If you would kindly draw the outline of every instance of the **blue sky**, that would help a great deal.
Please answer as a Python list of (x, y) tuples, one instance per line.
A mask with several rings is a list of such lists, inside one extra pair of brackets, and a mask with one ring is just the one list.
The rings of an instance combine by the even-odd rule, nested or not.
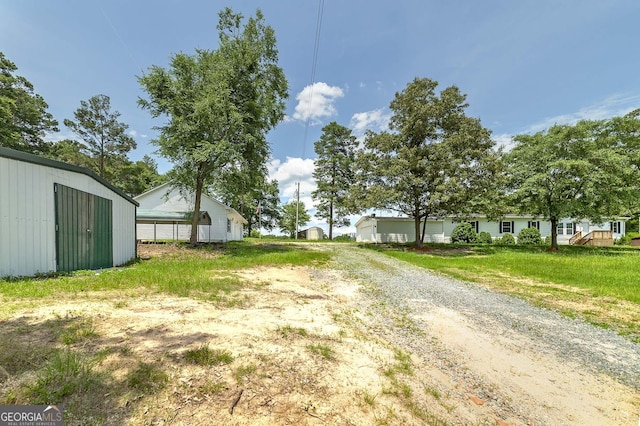
[[(397, 91), (401, 91), (414, 77), (427, 77), (439, 81), (441, 89), (456, 84), (468, 97), (468, 114), (480, 118), (499, 144), (508, 143), (512, 135), (542, 130), (556, 123), (568, 123), (584, 118), (603, 118), (623, 114), (640, 106), (640, 24), (640, 3), (636, 0), (482, 0), (436, 0), (325, 0), (312, 99), (308, 105), (319, 0), (221, 1), (162, 0), (150, 1), (24, 0), (0, 2), (0, 50), (18, 66), (18, 72), (34, 84), (36, 92), (43, 96), (62, 130), (51, 139), (73, 137), (62, 121), (73, 116), (81, 101), (97, 94), (107, 94), (138, 143), (138, 149), (130, 156), (134, 161), (156, 150), (149, 142), (158, 134), (152, 128), (161, 123), (136, 106), (137, 97), (144, 96), (136, 77), (152, 65), (167, 66), (171, 53), (217, 48), (217, 13), (226, 5), (249, 16), (259, 7), (276, 33), (282, 66), (289, 82), (290, 96), (287, 105), (287, 119), (267, 136), (272, 148), (271, 173), (279, 182), (283, 202), (293, 195), (296, 181), (301, 182), (301, 199), (312, 209), (314, 142), (319, 138), (322, 126), (332, 121), (350, 127), (358, 137), (367, 129), (378, 130), (385, 127), (389, 114), (388, 105)], [(160, 172), (165, 172), (172, 166), (157, 156)]]

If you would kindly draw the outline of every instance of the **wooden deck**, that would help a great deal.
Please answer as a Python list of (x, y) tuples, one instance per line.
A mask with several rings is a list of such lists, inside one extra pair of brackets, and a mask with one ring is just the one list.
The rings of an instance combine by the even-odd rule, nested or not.
[(599, 231), (593, 231), (583, 236), (581, 231), (576, 232), (569, 241), (569, 244), (581, 245), (596, 246), (614, 246), (613, 231), (597, 230)]

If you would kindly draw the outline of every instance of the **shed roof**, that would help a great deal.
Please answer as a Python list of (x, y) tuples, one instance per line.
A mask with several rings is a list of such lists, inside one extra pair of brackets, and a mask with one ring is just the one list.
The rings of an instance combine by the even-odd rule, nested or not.
[[(141, 223), (146, 222), (169, 223), (190, 223), (192, 212), (188, 211), (182, 211), (178, 212), (149, 209), (142, 209), (138, 208), (136, 212), (136, 221)], [(204, 211), (200, 211), (200, 221), (210, 219), (208, 212)]]
[[(246, 225), (248, 222), (240, 213), (233, 208), (222, 203), (216, 199), (210, 196), (203, 192), (202, 195), (203, 199), (205, 198), (218, 205), (225, 209), (227, 214), (233, 217), (241, 223)], [(146, 197), (147, 197), (151, 194), (159, 191), (163, 191), (168, 193), (179, 188), (172, 182), (170, 181), (162, 184), (147, 191), (146, 192), (136, 196), (135, 199), (142, 201)]]
[(70, 171), (76, 173), (83, 174), (95, 180), (108, 188), (136, 206), (139, 206), (139, 203), (130, 197), (120, 189), (116, 187), (89, 169), (42, 157), (8, 148), (0, 147), (0, 156), (18, 161), (26, 162), (43, 166)]

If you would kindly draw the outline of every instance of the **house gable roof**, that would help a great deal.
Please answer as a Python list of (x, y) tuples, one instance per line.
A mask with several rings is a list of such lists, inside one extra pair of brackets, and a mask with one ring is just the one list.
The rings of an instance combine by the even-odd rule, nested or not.
[[(225, 209), (228, 215), (234, 216), (239, 221), (244, 224), (248, 224), (247, 220), (234, 209), (211, 197), (204, 193), (202, 193), (202, 197), (215, 204)], [(172, 182), (166, 182), (144, 193), (133, 198), (136, 200), (141, 200), (159, 191), (163, 191), (165, 193), (170, 192), (176, 188), (172, 186)]]

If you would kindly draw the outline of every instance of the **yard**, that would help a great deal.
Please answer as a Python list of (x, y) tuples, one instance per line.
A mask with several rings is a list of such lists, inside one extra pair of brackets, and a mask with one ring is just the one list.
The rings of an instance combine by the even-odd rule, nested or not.
[[(97, 272), (85, 271), (62, 277), (0, 282), (0, 383), (0, 404), (63, 404), (66, 424), (222, 424), (226, 425), (295, 424), (494, 424), (498, 420), (510, 424), (543, 423), (550, 418), (607, 420), (619, 424), (635, 424), (640, 405), (639, 390), (614, 379), (588, 371), (572, 372), (546, 355), (539, 354), (549, 369), (543, 377), (563, 381), (555, 386), (539, 386), (535, 396), (506, 386), (515, 367), (503, 372), (487, 371), (459, 352), (430, 350), (431, 362), (396, 337), (404, 334), (419, 338), (418, 342), (446, 343), (447, 335), (427, 337), (438, 328), (452, 325), (452, 317), (444, 317), (428, 331), (421, 331), (420, 318), (386, 300), (380, 292), (340, 265), (342, 255), (360, 249), (352, 245), (269, 242), (247, 242), (193, 249), (179, 245), (142, 245), (139, 250), (140, 260), (126, 267)], [(639, 285), (633, 280), (630, 291), (598, 293), (593, 289), (524, 274), (508, 267), (533, 260), (539, 264), (555, 262), (541, 253), (510, 251), (517, 259), (508, 260), (509, 250), (478, 253), (469, 248), (454, 248), (454, 252), (435, 247), (419, 253), (394, 249), (385, 253), (525, 297), (537, 304), (554, 303), (565, 315), (582, 316), (620, 331), (631, 339), (637, 339), (640, 304), (624, 296)], [(585, 260), (612, 270), (635, 267), (636, 252), (607, 253), (585, 255), (568, 253), (569, 265)], [(555, 403), (558, 386), (575, 400)], [(584, 312), (599, 309), (608, 313), (592, 317)], [(501, 381), (506, 389), (497, 389), (494, 380)], [(524, 358), (522, 352), (504, 359)], [(389, 267), (371, 264), (383, 272)]]

